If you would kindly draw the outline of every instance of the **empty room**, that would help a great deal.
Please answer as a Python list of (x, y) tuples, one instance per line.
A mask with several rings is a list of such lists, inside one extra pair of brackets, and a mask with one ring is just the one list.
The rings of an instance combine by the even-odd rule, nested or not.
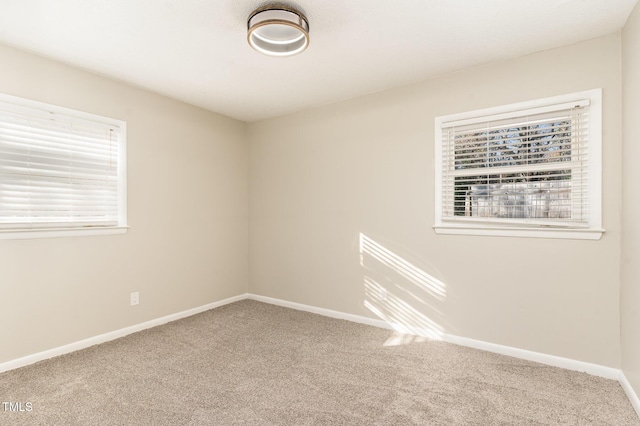
[(640, 425), (640, 221), (640, 86), (640, 7), (635, 0), (404, 0), (400, 1), (86, 0), (33, 1), (2, 0), (0, 12), (0, 425)]

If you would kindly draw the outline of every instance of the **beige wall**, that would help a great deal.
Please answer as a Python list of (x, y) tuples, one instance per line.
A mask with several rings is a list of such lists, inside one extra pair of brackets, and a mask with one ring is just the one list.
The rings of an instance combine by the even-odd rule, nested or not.
[[(427, 329), (613, 367), (620, 367), (619, 316), (619, 278), (621, 220), (620, 35), (614, 35), (447, 75), (420, 83), (249, 125), (250, 251), (250, 292), (374, 318), (380, 316), (405, 323), (412, 328)], [(603, 220), (607, 231), (600, 241), (584, 241), (435, 235), (434, 230), (434, 116), (602, 87), (604, 99)], [(387, 290), (387, 300), (381, 300), (381, 287)], [(366, 243), (362, 254), (360, 241)]]
[[(0, 347), (0, 362), (9, 360), (247, 292), (248, 281), (247, 226), (247, 159), (246, 124), (26, 53), (0, 46), (0, 92), (125, 120), (128, 126), (128, 206), (130, 231), (124, 235), (28, 240), (0, 240), (0, 323), (3, 329)], [(136, 307), (129, 307), (129, 294), (139, 290), (141, 303)]]
[[(620, 304), (622, 299), (623, 367), (638, 391), (639, 382), (638, 305), (637, 266), (630, 261), (640, 249), (632, 218), (640, 203), (636, 187), (625, 186), (626, 207), (622, 298), (619, 291), (621, 255), (621, 111), (620, 36), (614, 35), (477, 68), (308, 111), (247, 125), (234, 120), (0, 45), (0, 78), (2, 92), (128, 121), (129, 231), (126, 235), (32, 240), (0, 240), (1, 298), (0, 322), (5, 325), (0, 362), (23, 356), (249, 291), (296, 302), (405, 323), (411, 329), (428, 329), (620, 368)], [(596, 88), (604, 88), (603, 195), (605, 236), (599, 241), (555, 240), (435, 235), (433, 231), (434, 116)], [(638, 11), (625, 30), (625, 91), (638, 88)], [(628, 116), (638, 109), (637, 100), (627, 95), (624, 110)], [(626, 153), (634, 153), (632, 128), (626, 127)], [(129, 292), (141, 291), (141, 305), (129, 307)], [(625, 167), (625, 179), (633, 182), (634, 167)], [(387, 289), (387, 300), (380, 299), (380, 288)]]
[(626, 23), (622, 35), (623, 120), (623, 209), (622, 220), (624, 232), (622, 238), (622, 257), (621, 268), (622, 272), (621, 293), (621, 322), (622, 368), (625, 375), (634, 388), (636, 394), (640, 396), (640, 224), (637, 220), (640, 216), (640, 170), (637, 163), (640, 159), (640, 133), (638, 126), (640, 115), (640, 6), (636, 6), (633, 13)]

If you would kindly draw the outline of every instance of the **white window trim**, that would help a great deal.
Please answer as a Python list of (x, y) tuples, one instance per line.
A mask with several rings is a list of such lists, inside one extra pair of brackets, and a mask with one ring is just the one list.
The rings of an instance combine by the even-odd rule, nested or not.
[[(599, 240), (605, 231), (602, 226), (602, 89), (594, 89), (564, 95), (450, 115), (435, 118), (435, 222), (434, 229), (437, 234), (494, 236)], [(555, 227), (544, 225), (523, 226), (482, 222), (466, 222), (446, 221), (442, 219), (442, 145), (443, 141), (442, 134), (443, 125), (452, 121), (473, 120), (485, 116), (513, 113), (517, 111), (548, 107), (554, 105), (589, 99), (591, 104), (589, 118), (589, 160), (590, 180), (589, 195), (591, 212), (588, 228)]]
[(0, 93), (0, 100), (18, 105), (40, 109), (45, 109), (57, 113), (69, 115), (82, 119), (97, 121), (121, 127), (121, 135), (118, 163), (119, 167), (118, 172), (118, 224), (114, 226), (52, 228), (14, 228), (0, 229), (0, 240), (50, 238), (84, 236), (114, 235), (126, 233), (129, 227), (127, 223), (127, 187), (126, 122), (124, 121), (63, 107), (55, 105)]
[(29, 229), (7, 230), (0, 230), (0, 240), (19, 239), (31, 239), (50, 238), (67, 237), (88, 236), (111, 235), (123, 234), (127, 232), (129, 226), (115, 226), (111, 227), (79, 228), (49, 229)]

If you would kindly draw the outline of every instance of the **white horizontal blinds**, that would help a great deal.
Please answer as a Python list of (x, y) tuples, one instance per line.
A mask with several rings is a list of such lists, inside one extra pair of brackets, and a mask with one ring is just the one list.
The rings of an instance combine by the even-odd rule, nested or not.
[(587, 226), (589, 221), (588, 136), (589, 110), (587, 101), (473, 119), (443, 124), (443, 185), (442, 216), (443, 220), (490, 221), (505, 223), (536, 224), (552, 226)]
[(27, 228), (53, 228), (107, 226), (117, 225), (119, 216), (118, 195), (118, 165), (121, 131), (118, 126), (34, 107), (14, 104), (7, 101), (0, 101), (0, 229)]

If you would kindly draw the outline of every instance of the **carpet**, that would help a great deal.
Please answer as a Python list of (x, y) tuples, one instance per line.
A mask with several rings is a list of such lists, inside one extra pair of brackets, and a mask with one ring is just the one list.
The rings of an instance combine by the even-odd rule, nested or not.
[[(89, 348), (0, 374), (0, 425), (424, 425), (640, 425), (640, 421), (617, 381), (437, 341), (431, 341), (382, 329), (257, 302), (245, 300)], [(6, 402), (19, 403), (22, 411), (6, 410)]]

